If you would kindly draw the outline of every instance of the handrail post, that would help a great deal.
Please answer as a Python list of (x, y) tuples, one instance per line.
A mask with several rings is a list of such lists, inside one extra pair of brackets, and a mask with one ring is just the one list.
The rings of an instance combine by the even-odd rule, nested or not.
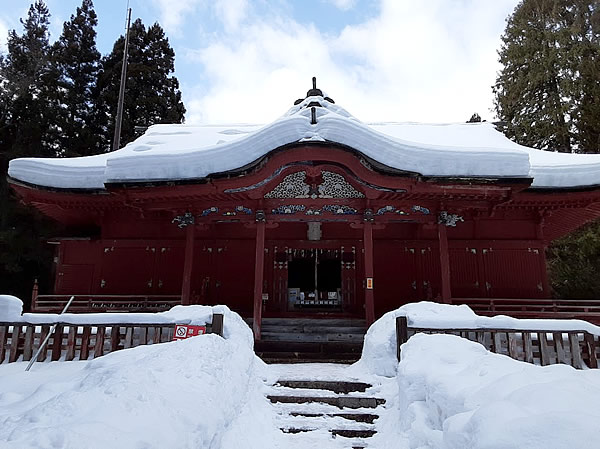
[(598, 360), (596, 354), (596, 345), (595, 336), (586, 331), (585, 330), (584, 337), (585, 350), (588, 357), (588, 368), (598, 368)]
[[(25, 371), (28, 372), (37, 359), (39, 355), (48, 342), (50, 338), (53, 334), (56, 328), (59, 323), (55, 323), (51, 328), (48, 334), (44, 340), (40, 345), (34, 356), (30, 361)], [(60, 315), (64, 314), (74, 300), (76, 296), (72, 296), (68, 302), (65, 306)], [(62, 330), (61, 333), (62, 335)]]
[(397, 351), (397, 359), (399, 363), (401, 360), (401, 346), (408, 341), (408, 331), (407, 316), (397, 316), (396, 319), (396, 329)]
[(34, 284), (32, 290), (32, 296), (30, 309), (34, 312), (36, 311), (37, 307), (37, 302), (39, 291), (39, 287), (37, 277), (34, 281)]
[(220, 313), (213, 313), (212, 326), (212, 333), (219, 335), (219, 336), (223, 337), (224, 325), (224, 315)]

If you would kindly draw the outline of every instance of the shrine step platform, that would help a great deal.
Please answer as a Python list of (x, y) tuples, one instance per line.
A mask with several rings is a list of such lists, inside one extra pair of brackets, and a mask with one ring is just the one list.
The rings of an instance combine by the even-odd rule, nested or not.
[(361, 354), (366, 327), (364, 320), (358, 319), (330, 318), (325, 319), (295, 318), (267, 318), (262, 321), (261, 339), (255, 342), (255, 353), (268, 363), (294, 363), (317, 362), (352, 363), (358, 360)]

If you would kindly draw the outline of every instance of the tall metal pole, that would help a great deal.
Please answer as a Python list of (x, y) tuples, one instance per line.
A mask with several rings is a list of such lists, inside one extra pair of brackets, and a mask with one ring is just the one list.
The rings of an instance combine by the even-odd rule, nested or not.
[(128, 8), (127, 30), (125, 36), (124, 51), (121, 74), (119, 94), (117, 110), (117, 115), (115, 125), (115, 130), (112, 151), (118, 150), (120, 146), (121, 128), (122, 120), (125, 89), (127, 68), (128, 50), (129, 33), (131, 14), (131, 8)]

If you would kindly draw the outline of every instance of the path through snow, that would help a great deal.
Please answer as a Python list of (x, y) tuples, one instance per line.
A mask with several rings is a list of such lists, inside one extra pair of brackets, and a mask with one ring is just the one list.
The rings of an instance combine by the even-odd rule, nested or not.
[[(265, 393), (270, 398), (284, 398), (293, 399), (288, 402), (273, 399), (272, 409), (275, 414), (274, 424), (285, 433), (281, 448), (291, 449), (311, 447), (327, 448), (396, 447), (394, 448), (408, 447), (397, 431), (398, 415), (398, 385), (396, 379), (370, 375), (349, 365), (317, 363), (291, 364), (270, 365), (270, 377)], [(350, 385), (368, 384), (367, 390), (342, 393), (332, 392), (329, 384), (336, 383)], [(292, 385), (298, 381), (309, 381), (315, 384), (317, 388), (292, 388), (280, 385), (285, 381)], [(374, 431), (374, 436), (368, 436)]]

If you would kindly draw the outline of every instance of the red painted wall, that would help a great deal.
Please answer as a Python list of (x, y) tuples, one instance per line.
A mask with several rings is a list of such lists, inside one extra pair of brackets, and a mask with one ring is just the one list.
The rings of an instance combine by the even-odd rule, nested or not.
[[(185, 230), (151, 221), (124, 222), (123, 226), (108, 226), (102, 233), (116, 238), (97, 240), (65, 240), (59, 243), (55, 294), (180, 295), (184, 258)], [(542, 241), (499, 238), (492, 240), (474, 239), (473, 234), (488, 236), (493, 232), (502, 237), (510, 237), (515, 231), (503, 231), (500, 219), (498, 224), (481, 223), (477, 225), (467, 222), (449, 230), (451, 284), (453, 297), (491, 297), (532, 298), (549, 296), (545, 271), (544, 248)], [(408, 224), (390, 224), (374, 231), (374, 286), (376, 316), (408, 302), (419, 300), (435, 299), (440, 293), (440, 260), (435, 228)], [(222, 223), (197, 232), (192, 282), (192, 302), (203, 304), (223, 303), (246, 315), (252, 314), (255, 245), (254, 238), (255, 230), (238, 223)], [(363, 314), (364, 272), (361, 230), (352, 228), (346, 223), (323, 223), (322, 228), (323, 236), (320, 242), (309, 242), (306, 238), (307, 225), (303, 223), (284, 223), (266, 232), (265, 282), (264, 289), (270, 296), (266, 313), (285, 313), (285, 271), (274, 269), (275, 247), (324, 247), (356, 249), (355, 263), (351, 271), (343, 271), (344, 287), (353, 291), (346, 308), (348, 313)], [(527, 223), (522, 223), (520, 232), (526, 235), (534, 234), (535, 228)], [(143, 236), (155, 236), (163, 233), (165, 237), (158, 239)]]

